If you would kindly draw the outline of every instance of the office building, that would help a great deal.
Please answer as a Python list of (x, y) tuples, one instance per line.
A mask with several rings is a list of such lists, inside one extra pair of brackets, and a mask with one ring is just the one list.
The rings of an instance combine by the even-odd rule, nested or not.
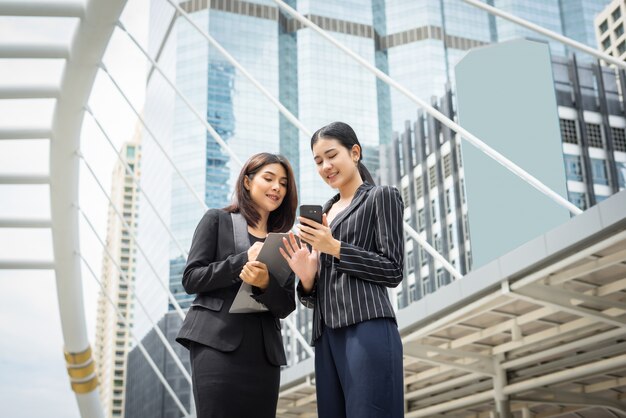
[[(132, 326), (133, 321), (135, 268), (135, 245), (130, 236), (136, 232), (137, 224), (139, 193), (136, 184), (140, 176), (141, 149), (140, 144), (140, 133), (138, 130), (133, 141), (124, 144), (119, 152), (124, 162), (118, 161), (115, 165), (112, 176), (111, 197), (114, 206), (109, 206), (106, 245), (106, 249), (103, 254), (101, 282), (103, 286), (98, 298), (95, 349), (95, 356), (101, 401), (105, 409), (107, 417), (124, 417), (125, 383), (127, 367), (127, 357), (130, 346), (130, 328), (119, 318), (118, 313), (124, 317)], [(123, 217), (124, 223), (120, 219), (118, 214)], [(116, 305), (113, 307), (109, 299)]]
[[(568, 199), (583, 210), (626, 188), (626, 122), (623, 99), (618, 93), (623, 87), (623, 80), (611, 69), (597, 64), (579, 63), (575, 56), (571, 59), (553, 57), (552, 63), (567, 184)], [(394, 160), (381, 173), (384, 182), (395, 184), (402, 193), (405, 204), (405, 220), (430, 243), (464, 275), (472, 269), (471, 236), (468, 226), (468, 217), (472, 213), (465, 200), (464, 171), (461, 147), (472, 147), (467, 143), (461, 144), (458, 136), (429, 115), (418, 110), (416, 120), (406, 123), (405, 130), (396, 135), (392, 143), (381, 150), (381, 160)], [(412, 240), (406, 242), (405, 270), (408, 277), (396, 291), (398, 309), (450, 283), (451, 278), (448, 272)], [(452, 92), (448, 91), (446, 95), (433, 102), (438, 109), (452, 120), (456, 117), (452, 102)]]

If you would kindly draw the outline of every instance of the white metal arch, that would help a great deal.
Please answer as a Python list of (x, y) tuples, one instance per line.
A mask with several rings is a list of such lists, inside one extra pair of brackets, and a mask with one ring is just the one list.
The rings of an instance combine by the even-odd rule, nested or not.
[(82, 1), (0, 1), (0, 16), (56, 18), (78, 18), (78, 24), (69, 45), (46, 42), (17, 43), (5, 42), (0, 47), (0, 59), (65, 59), (60, 86), (21, 85), (0, 89), (0, 99), (56, 99), (51, 127), (0, 127), (0, 140), (50, 139), (50, 171), (48, 176), (19, 175), (5, 175), (0, 178), (0, 184), (49, 184), (51, 219), (0, 219), (0, 228), (51, 228), (54, 261), (34, 260), (30, 261), (0, 260), (0, 269), (54, 269), (67, 368), (72, 389), (75, 393), (80, 414), (85, 417), (103, 417), (103, 411), (97, 391), (97, 378), (89, 344), (83, 303), (78, 222), (79, 148), (85, 107), (88, 100), (105, 51), (120, 15), (126, 4), (126, 0), (88, 0)]
[[(76, 151), (80, 149), (80, 136), (84, 115), (84, 109), (90, 96), (97, 73), (105, 51), (125, 4), (126, 0), (88, 0), (70, 47), (70, 58), (66, 64), (62, 78), (59, 97), (53, 118), (50, 148), (50, 180), (52, 232), (58, 300), (68, 369), (86, 370), (73, 377), (71, 372), (72, 387), (75, 392), (81, 416), (98, 417), (104, 415), (97, 391), (97, 381), (88, 339), (82, 295), (82, 282), (79, 252), (78, 210), (79, 162)], [(91, 365), (87, 370), (79, 368), (85, 364)]]

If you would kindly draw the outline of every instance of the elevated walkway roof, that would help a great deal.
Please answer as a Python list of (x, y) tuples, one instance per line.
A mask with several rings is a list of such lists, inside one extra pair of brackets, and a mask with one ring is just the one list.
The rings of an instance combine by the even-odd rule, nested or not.
[[(406, 417), (458, 416), (487, 417), (495, 408), (495, 398), (507, 401), (511, 411), (521, 411), (526, 416), (549, 417), (564, 416), (613, 417), (626, 415), (626, 191), (622, 191), (554, 229), (536, 238), (399, 311), (398, 322), (404, 347)], [(314, 360), (309, 359), (283, 371), (278, 416), (283, 417), (315, 415)]]

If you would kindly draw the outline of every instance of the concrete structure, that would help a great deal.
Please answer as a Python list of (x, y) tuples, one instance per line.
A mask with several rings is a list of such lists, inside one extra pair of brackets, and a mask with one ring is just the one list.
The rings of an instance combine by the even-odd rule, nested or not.
[[(622, 191), (554, 229), (543, 234), (399, 311), (398, 321), (404, 349), (405, 417), (560, 417), (611, 418), (626, 413), (626, 322), (624, 318), (626, 305), (626, 191)], [(282, 372), (278, 417), (316, 416), (313, 361), (309, 359)]]

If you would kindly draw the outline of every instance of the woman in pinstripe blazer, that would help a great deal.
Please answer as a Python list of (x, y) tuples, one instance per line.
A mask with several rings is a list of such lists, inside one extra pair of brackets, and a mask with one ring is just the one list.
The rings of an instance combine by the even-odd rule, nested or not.
[(312, 252), (305, 246), (299, 246), (294, 236), (284, 242), (286, 251), (280, 250), (300, 280), (297, 289), (300, 300), (305, 306), (314, 309), (312, 343), (315, 347), (315, 360), (318, 413), (320, 418), (356, 418), (403, 417), (403, 379), (402, 346), (392, 306), (388, 297), (387, 288), (396, 287), (403, 279), (403, 203), (398, 190), (388, 186), (375, 186), (370, 174), (362, 163), (362, 150), (356, 135), (349, 125), (339, 122), (335, 122), (318, 130), (311, 139), (311, 146), (319, 175), (332, 187), (340, 192), (325, 204), (322, 225), (300, 216), (299, 237), (312, 246)]

